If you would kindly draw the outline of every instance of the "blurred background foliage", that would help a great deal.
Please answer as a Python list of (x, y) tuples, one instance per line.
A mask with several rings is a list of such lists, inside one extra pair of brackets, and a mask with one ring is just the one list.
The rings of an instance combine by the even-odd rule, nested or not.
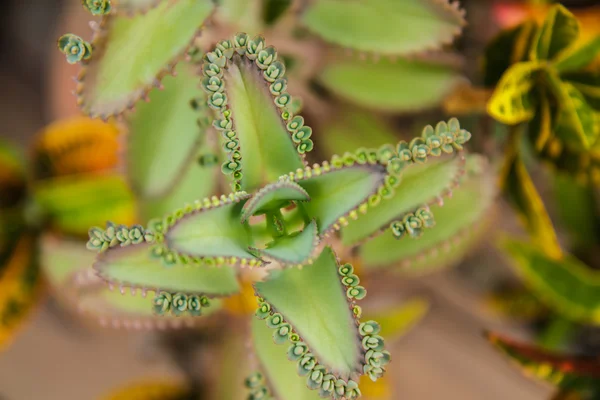
[[(419, 13), (423, 4), (439, 8), (404, 41), (395, 41), (393, 22), (370, 43), (373, 20), (333, 0), (315, 1), (308, 12), (295, 2), (222, 0), (223, 8), (198, 41), (207, 46), (238, 31), (261, 33), (277, 48), (288, 66), (291, 93), (302, 99), (303, 113), (313, 128), (318, 160), (365, 146), (372, 147), (419, 135), (424, 125), (456, 115), (473, 135), (468, 151), (483, 155), (468, 163), (468, 175), (442, 208), (431, 205), (439, 225), (417, 241), (396, 241), (388, 234), (358, 247), (350, 255), (366, 276), (366, 286), (382, 288), (390, 297), (375, 299), (365, 309), (387, 322), (399, 353), (393, 365), (416, 360), (416, 368), (397, 366), (383, 384), (362, 389), (366, 399), (420, 398), (431, 379), (438, 381), (446, 398), (483, 398), (490, 388), (482, 382), (497, 382), (499, 398), (548, 399), (553, 388), (526, 383), (483, 345), (482, 329), (502, 330), (531, 344), (527, 345), (493, 333), (487, 338), (532, 375), (561, 388), (555, 398), (595, 398), (600, 367), (600, 299), (598, 253), (598, 113), (600, 8), (594, 1), (563, 1), (573, 17), (546, 2), (462, 1), (466, 22), (456, 7), (436, 0), (410, 2)], [(161, 333), (163, 328), (181, 324), (175, 320), (158, 322), (143, 299), (110, 291), (87, 272), (95, 256), (84, 249), (87, 229), (110, 219), (128, 225), (160, 215), (195, 199), (229, 191), (218, 175), (222, 160), (213, 142), (198, 139), (208, 123), (188, 103), (200, 91), (182, 79), (193, 73), (180, 63), (177, 78), (164, 77), (164, 91), (152, 91), (124, 120), (104, 122), (81, 117), (73, 95), (78, 67), (66, 65), (54, 41), (63, 32), (88, 33), (90, 17), (77, 1), (14, 1), (4, 7), (0, 50), (4, 125), (0, 161), (0, 350), (0, 395), (12, 399), (40, 397), (22, 383), (9, 382), (26, 374), (23, 368), (8, 369), (30, 357), (43, 357), (44, 332), (53, 330), (73, 341), (83, 341), (78, 353), (101, 348), (107, 332), (97, 333), (99, 325), (134, 328), (133, 320), (150, 329), (137, 349), (123, 363), (136, 365), (152, 359), (153, 367), (123, 370), (116, 376), (106, 372), (110, 357), (96, 373), (94, 390), (73, 389), (91, 399), (141, 378), (148, 384), (131, 386), (106, 398), (180, 398), (204, 392), (217, 399), (242, 398), (229, 383), (245, 376), (238, 355), (247, 328), (238, 318), (254, 311), (249, 278), (241, 277), (242, 293), (223, 302), (230, 334), (218, 336), (221, 320), (210, 320), (198, 329)], [(486, 368), (480, 383), (470, 377), (476, 366), (447, 377), (448, 370), (429, 370), (418, 362), (443, 358), (446, 368), (465, 360), (454, 351), (462, 346)], [(64, 356), (75, 360), (68, 369), (73, 375), (77, 364), (94, 369), (94, 356), (84, 357), (65, 345)], [(539, 49), (536, 34), (570, 38), (555, 51)], [(166, 104), (179, 105), (177, 117), (158, 127), (152, 118)], [(124, 342), (121, 335), (104, 346), (116, 361)], [(421, 332), (425, 338), (415, 355), (402, 350)], [(435, 329), (455, 331), (451, 341), (435, 346), (442, 336), (430, 336)], [(198, 366), (218, 357), (221, 362), (207, 374), (198, 373)], [(163, 384), (147, 379), (155, 372), (172, 377)], [(428, 317), (404, 338), (400, 339), (431, 307)], [(402, 19), (401, 5), (394, 11), (380, 18)], [(45, 304), (31, 325), (25, 322), (41, 304)], [(580, 31), (574, 34), (568, 19), (577, 18)], [(77, 387), (62, 374), (58, 385)], [(171, 131), (181, 132), (177, 144), (167, 137)], [(402, 389), (410, 379), (416, 388)], [(482, 342), (480, 349), (469, 345), (474, 341)], [(148, 130), (156, 140), (145, 141)]]

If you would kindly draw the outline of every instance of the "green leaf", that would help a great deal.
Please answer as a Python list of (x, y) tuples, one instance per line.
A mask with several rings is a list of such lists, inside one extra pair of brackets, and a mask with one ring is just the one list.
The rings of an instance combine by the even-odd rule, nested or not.
[(291, 103), (291, 97), (286, 91), (287, 84), (284, 78), (285, 67), (280, 61), (276, 61), (277, 53), (272, 47), (264, 48), (264, 39), (257, 37), (253, 41), (243, 34), (239, 34), (234, 38), (233, 43), (248, 43), (237, 47), (235, 53), (217, 57), (218, 52), (207, 53), (215, 62), (206, 61), (203, 68), (205, 75), (203, 87), (209, 94), (209, 105), (213, 108), (219, 110), (219, 118), (215, 123), (218, 128), (223, 131), (226, 149), (229, 149), (229, 160), (223, 164), (223, 172), (234, 176), (235, 190), (255, 191), (267, 182), (275, 181), (280, 176), (304, 167), (303, 154), (313, 149), (313, 144), (311, 139), (312, 129), (304, 124), (304, 119), (300, 116), (293, 117), (285, 107)]
[[(325, 149), (328, 155), (341, 154), (354, 151), (362, 147), (369, 148), (377, 148), (389, 143), (394, 143), (398, 141), (396, 134), (386, 122), (372, 113), (358, 108), (348, 108), (343, 109), (322, 129), (322, 133), (319, 137), (319, 149)], [(368, 135), (364, 134), (368, 131)]]
[(374, 64), (369, 62), (362, 62), (353, 58), (341, 58), (326, 64), (318, 79), (325, 87), (341, 97), (363, 107), (392, 112), (403, 112), (414, 111), (437, 106), (460, 80), (459, 74), (450, 67), (425, 61), (399, 59), (395, 61), (383, 59)]
[(241, 222), (244, 223), (250, 216), (263, 214), (270, 211), (276, 211), (289, 205), (291, 201), (310, 201), (310, 196), (301, 186), (294, 182), (288, 181), (282, 181), (267, 185), (256, 193), (252, 197), (244, 206), (241, 213)]
[(296, 365), (288, 360), (286, 356), (286, 352), (279, 346), (274, 343), (272, 335), (272, 330), (261, 320), (253, 318), (251, 329), (252, 329), (252, 339), (257, 358), (266, 376), (269, 387), (273, 390), (273, 394), (279, 399), (284, 400), (316, 400), (320, 399), (318, 392), (309, 390), (306, 384), (306, 379), (298, 376)]
[(551, 84), (551, 89), (559, 104), (559, 113), (554, 130), (556, 136), (574, 149), (581, 150), (589, 149), (596, 141), (600, 133), (600, 124), (598, 124), (598, 116), (592, 107), (587, 103), (585, 98), (581, 92), (574, 86), (568, 83), (558, 82)]
[(579, 23), (570, 11), (561, 5), (555, 5), (549, 11), (544, 22), (535, 39), (530, 52), (530, 60), (553, 60), (574, 43), (579, 36)]
[(559, 257), (562, 252), (560, 244), (558, 241), (554, 227), (543, 202), (527, 170), (518, 149), (519, 145), (519, 140), (517, 135), (512, 138), (506, 149), (505, 162), (504, 169), (502, 174), (501, 183), (509, 198), (517, 212), (521, 220), (538, 245), (542, 248), (549, 254), (555, 257)]
[(136, 245), (112, 248), (105, 252), (99, 254), (94, 266), (99, 276), (107, 282), (116, 286), (156, 291), (181, 292), (187, 294), (203, 294), (209, 296), (227, 296), (237, 293), (240, 288), (236, 278), (236, 272), (234, 268), (222, 267), (192, 266), (178, 264), (170, 267), (165, 267), (160, 259), (152, 256), (151, 245), (146, 243)]
[(127, 173), (133, 188), (141, 198), (165, 196), (173, 189), (196, 154), (210, 125), (210, 109), (205, 105), (200, 104), (201, 109), (197, 111), (190, 106), (190, 101), (202, 93), (196, 86), (189, 83), (197, 79), (190, 65), (179, 65), (177, 69), (178, 78), (166, 77), (163, 82), (165, 89), (151, 93), (149, 103), (140, 103), (135, 112), (128, 118), (129, 124), (127, 151)]
[(584, 398), (594, 399), (600, 392), (600, 362), (592, 357), (568, 355), (550, 352), (525, 343), (518, 342), (502, 335), (494, 333), (487, 333), (487, 338), (498, 350), (511, 359), (526, 375), (535, 377), (540, 380), (546, 381), (566, 391), (579, 393)]
[(385, 172), (380, 165), (356, 165), (334, 169), (329, 172), (324, 172), (319, 175), (297, 181), (309, 194), (311, 201), (297, 205), (304, 209), (309, 219), (315, 219), (319, 228), (319, 235), (323, 235), (332, 229), (339, 219), (348, 215), (351, 211), (355, 210), (373, 194), (377, 191), (384, 181)]
[(244, 203), (239, 201), (248, 196), (242, 196), (232, 202), (221, 202), (215, 197), (216, 203), (204, 202), (207, 206), (197, 211), (192, 210), (184, 215), (170, 226), (165, 234), (165, 242), (169, 249), (183, 255), (194, 257), (232, 257), (244, 259), (256, 259), (247, 249), (251, 244), (251, 238), (245, 225), (240, 223), (239, 216)]
[(535, 109), (534, 100), (532, 97), (532, 91), (534, 87), (538, 72), (543, 66), (538, 62), (523, 62), (514, 65), (507, 70), (498, 84), (487, 106), (489, 115), (504, 124), (513, 125), (528, 121), (533, 118)]
[(315, 252), (319, 240), (316, 221), (312, 221), (309, 225), (295, 235), (278, 238), (273, 242), (267, 245), (266, 249), (256, 249), (261, 256), (265, 256), (268, 259), (272, 259), (283, 265), (301, 265), (307, 262)]
[(87, 249), (82, 241), (63, 238), (58, 237), (52, 234), (46, 234), (41, 238), (40, 245), (40, 266), (44, 273), (44, 275), (51, 285), (54, 290), (59, 290), (66, 285), (72, 276), (80, 271), (89, 270), (95, 259), (95, 254)]
[(487, 45), (485, 50), (483, 74), (484, 86), (489, 87), (495, 87), (502, 77), (503, 74), (514, 64), (527, 60), (530, 47), (537, 30), (537, 24), (533, 21), (526, 21), (510, 29), (503, 30)]
[(357, 0), (353, 1), (337, 0), (320, 0), (311, 2), (302, 16), (302, 22), (310, 30), (330, 42), (354, 50), (385, 54), (406, 54), (426, 51), (450, 43), (455, 36), (459, 35), (465, 23), (463, 11), (446, 1), (390, 0)]
[(267, 281), (254, 284), (258, 294), (276, 309), (289, 322), (321, 364), (332, 371), (346, 377), (361, 370), (362, 352), (355, 322), (337, 272), (338, 266), (335, 254), (328, 246), (312, 265), (307, 265), (300, 269), (295, 268), (273, 271)]
[(505, 237), (500, 244), (501, 248), (510, 256), (517, 271), (542, 301), (566, 317), (573, 320), (596, 325), (600, 324), (600, 276), (573, 256), (565, 255), (560, 258), (552, 258), (538, 247), (520, 240), (516, 240)]
[(153, 8), (159, 5), (163, 0), (113, 0), (115, 9), (117, 14), (124, 14), (131, 15), (135, 13), (144, 13)]
[(136, 101), (145, 95), (152, 86), (158, 85), (159, 78), (166, 73), (186, 50), (189, 44), (213, 9), (211, 0), (181, 0), (176, 2), (164, 1), (158, 6), (145, 14), (139, 14), (132, 18), (118, 15), (110, 15), (105, 18), (102, 31), (94, 42), (94, 49), (92, 57), (82, 74), (85, 84), (78, 89), (83, 111), (89, 115), (103, 117), (117, 114), (134, 105)]
[(468, 175), (453, 192), (453, 196), (445, 200), (443, 206), (431, 205), (431, 211), (435, 217), (436, 226), (417, 240), (398, 240), (388, 231), (384, 234), (369, 241), (360, 247), (359, 252), (364, 268), (380, 268), (393, 265), (405, 273), (424, 273), (451, 265), (461, 260), (472, 247), (481, 238), (485, 227), (490, 218), (496, 192), (495, 186), (496, 181), (488, 169), (487, 163), (479, 156), (470, 156), (467, 160)]
[(414, 164), (406, 169), (401, 178), (401, 182), (391, 198), (381, 202), (378, 206), (371, 209), (365, 217), (359, 223), (351, 224), (342, 229), (342, 240), (345, 245), (350, 246), (356, 245), (387, 228), (391, 222), (406, 213), (411, 211), (425, 203), (431, 203), (437, 201), (446, 191), (452, 187), (463, 169), (463, 161), (459, 157), (448, 159), (434, 159), (422, 164)]
[(586, 43), (582, 46), (575, 48), (567, 53), (568, 52), (563, 52), (559, 58), (554, 64), (554, 67), (560, 72), (573, 71), (577, 71), (591, 64), (597, 57), (600, 52), (600, 36), (599, 36)]
[(564, 81), (570, 84), (578, 90), (585, 98), (587, 103), (597, 111), (600, 111), (600, 73), (596, 72), (583, 71), (581, 72), (570, 72), (562, 74), (561, 77)]
[(53, 223), (63, 232), (73, 234), (85, 235), (90, 226), (101, 225), (107, 220), (112, 219), (124, 224), (132, 224), (135, 213), (135, 206), (133, 196), (122, 176), (111, 174), (104, 175), (71, 176), (46, 180), (36, 184), (34, 189), (36, 199), (42, 207), (50, 216)]

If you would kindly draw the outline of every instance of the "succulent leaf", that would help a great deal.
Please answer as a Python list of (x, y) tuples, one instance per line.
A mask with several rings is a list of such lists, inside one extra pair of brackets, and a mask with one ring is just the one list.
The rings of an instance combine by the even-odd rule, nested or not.
[(351, 214), (357, 217), (356, 211), (363, 203), (366, 208), (366, 200), (377, 193), (378, 189), (382, 186), (385, 173), (381, 165), (361, 165), (356, 162), (354, 155), (349, 159), (350, 166), (333, 166), (333, 160), (331, 166), (327, 163), (310, 170), (310, 176), (302, 170), (298, 170), (303, 174), (295, 173), (294, 178), (297, 183), (305, 189), (312, 200), (299, 205), (310, 219), (316, 219), (319, 230), (319, 235), (323, 235), (334, 229), (339, 229), (341, 224), (347, 223), (347, 216)]
[(391, 222), (403, 215), (414, 210), (422, 205), (436, 202), (447, 192), (456, 185), (463, 170), (463, 162), (460, 156), (457, 158), (432, 160), (424, 164), (414, 164), (403, 170), (399, 185), (390, 199), (383, 202), (369, 211), (368, 217), (356, 224), (352, 224), (342, 229), (342, 240), (345, 245), (356, 245), (388, 228)]
[[(192, 164), (199, 148), (203, 143), (210, 125), (210, 111), (204, 103), (198, 103), (196, 109), (190, 107), (190, 100), (198, 95), (198, 89), (189, 82), (196, 79), (190, 65), (180, 64), (177, 68), (178, 77), (164, 77), (164, 90), (149, 93), (150, 102), (137, 104), (136, 111), (128, 116), (129, 130), (127, 137), (127, 173), (133, 189), (144, 200), (150, 197), (154, 198), (168, 195), (185, 175), (184, 170)], [(195, 183), (200, 186), (199, 182), (206, 182), (207, 178)], [(191, 201), (196, 198), (191, 198), (185, 201)]]
[[(218, 112), (218, 117), (214, 124), (223, 133), (225, 149), (229, 151), (229, 158), (223, 165), (223, 172), (233, 175), (234, 190), (252, 191), (261, 187), (267, 181), (275, 181), (280, 175), (304, 167), (303, 154), (312, 150), (311, 128), (303, 125), (304, 119), (299, 116), (293, 116), (288, 108), (292, 100), (290, 95), (285, 92), (285, 65), (276, 59), (278, 53), (271, 47), (265, 47), (264, 39), (259, 36), (251, 40), (246, 34), (240, 33), (232, 41), (235, 51), (228, 55), (219, 56), (217, 51), (208, 53), (203, 67), (204, 78), (203, 87), (209, 95), (208, 105)], [(210, 80), (216, 78), (224, 82), (223, 91), (214, 91)]]
[(594, 357), (572, 356), (550, 352), (526, 343), (519, 342), (495, 333), (487, 333), (487, 338), (498, 350), (511, 359), (526, 375), (535, 377), (541, 380), (546, 381), (557, 387), (566, 391), (579, 393), (584, 398), (594, 399), (600, 392), (600, 363)]
[[(105, 17), (98, 37), (94, 42), (94, 53), (80, 76), (86, 81), (78, 89), (79, 100), (84, 112), (92, 116), (105, 117), (121, 113), (128, 108), (132, 108), (137, 100), (144, 96), (152, 86), (159, 86), (159, 79), (165, 74), (165, 70), (173, 67), (178, 57), (182, 56), (204, 21), (211, 13), (213, 6), (209, 0), (182, 0), (175, 2), (163, 1), (155, 8), (144, 14), (139, 14), (131, 18), (113, 14)], [(130, 68), (123, 68), (123, 62), (127, 62)]]
[(128, 16), (132, 16), (138, 13), (144, 13), (159, 5), (163, 0), (111, 0), (114, 5), (114, 11), (118, 14), (124, 14)]
[(310, 3), (302, 17), (302, 21), (306, 27), (328, 41), (354, 50), (385, 54), (409, 54), (440, 47), (451, 42), (453, 38), (460, 33), (465, 22), (463, 12), (455, 4), (451, 4), (445, 0), (438, 1), (432, 0), (421, 1), (411, 0), (399, 1), (389, 0), (362, 0), (349, 2), (341, 0), (321, 0)]
[(579, 23), (571, 12), (561, 5), (556, 5), (550, 9), (542, 26), (533, 42), (530, 54), (530, 60), (553, 60), (576, 41), (579, 36)]
[(244, 192), (228, 197), (207, 199), (179, 212), (174, 213), (164, 218), (166, 255), (174, 254), (170, 257), (174, 263), (180, 257), (188, 258), (192, 261), (197, 258), (210, 258), (221, 259), (221, 264), (229, 264), (256, 265), (258, 260), (248, 251), (248, 247), (252, 245), (249, 233), (244, 225), (240, 223), (239, 216), (243, 205), (242, 201), (249, 197)]
[(291, 235), (278, 238), (273, 242), (267, 245), (265, 249), (256, 250), (259, 254), (267, 259), (272, 259), (283, 265), (301, 265), (307, 263), (313, 255), (319, 242), (319, 239), (316, 222), (313, 221), (300, 232)]
[(112, 8), (111, 0), (82, 0), (83, 5), (93, 16), (104, 15), (110, 13)]
[(600, 111), (600, 73), (589, 71), (580, 71), (576, 72), (570, 72), (561, 74), (561, 78), (564, 82), (569, 84), (583, 94), (587, 103), (597, 111)]
[(66, 57), (68, 63), (73, 64), (91, 59), (92, 53), (92, 45), (76, 35), (72, 34), (65, 34), (58, 39), (58, 48)]
[(436, 228), (429, 231), (418, 240), (411, 241), (407, 240), (397, 241), (393, 235), (389, 234), (382, 235), (367, 242), (360, 247), (359, 252), (364, 267), (369, 269), (373, 268), (394, 267), (401, 269), (403, 273), (424, 273), (454, 264), (463, 258), (466, 253), (481, 237), (487, 222), (491, 217), (495, 194), (495, 180), (489, 170), (485, 160), (477, 156), (467, 156), (467, 175), (462, 181), (451, 197), (445, 200), (443, 206), (437, 205), (432, 205), (431, 210), (435, 216)]
[[(331, 248), (326, 247), (312, 265), (306, 265), (301, 269), (289, 269), (271, 272), (269, 280), (255, 284), (257, 294), (281, 314), (274, 314), (266, 320), (273, 326), (273, 318), (278, 317), (277, 324), (288, 322), (306, 345), (311, 353), (294, 352), (298, 363), (298, 372), (302, 377), (310, 374), (317, 365), (315, 360), (329, 371), (346, 379), (361, 370), (365, 351), (358, 342), (356, 322), (348, 304), (348, 299), (354, 297), (349, 294), (345, 295), (338, 273), (339, 266), (336, 257)], [(367, 342), (364, 346), (377, 348), (384, 343), (374, 336), (364, 336)], [(365, 291), (361, 286), (355, 286), (347, 290)], [(296, 341), (292, 341), (294, 347), (299, 345)], [(303, 299), (301, 303), (296, 300)]]
[(310, 197), (306, 191), (297, 183), (289, 181), (278, 182), (267, 185), (252, 196), (252, 197), (244, 206), (241, 213), (241, 222), (244, 223), (250, 216), (263, 214), (269, 211), (275, 211), (280, 209), (289, 205), (291, 201), (310, 201)]
[(100, 254), (94, 264), (94, 268), (102, 279), (115, 286), (142, 289), (155, 291), (182, 292), (186, 294), (204, 294), (210, 297), (232, 295), (240, 290), (236, 277), (235, 269), (226, 267), (221, 268), (205, 266), (193, 266), (178, 264), (166, 268), (160, 260), (152, 256), (151, 244), (144, 243), (139, 245), (124, 247), (116, 247)]
[(399, 59), (394, 61), (383, 59), (374, 64), (369, 62), (361, 62), (353, 58), (341, 58), (326, 64), (318, 79), (327, 88), (339, 96), (360, 106), (392, 112), (404, 112), (420, 110), (437, 106), (460, 80), (458, 73), (450, 67), (425, 61)]
[(596, 37), (583, 45), (572, 50), (561, 53), (560, 57), (555, 61), (554, 66), (559, 72), (576, 71), (580, 70), (586, 67), (594, 61), (600, 51), (600, 37)]
[(504, 238), (499, 245), (510, 256), (517, 271), (531, 288), (545, 303), (570, 319), (596, 325), (600, 324), (600, 277), (575, 257), (566, 254), (559, 258), (551, 257), (538, 246), (518, 240)]

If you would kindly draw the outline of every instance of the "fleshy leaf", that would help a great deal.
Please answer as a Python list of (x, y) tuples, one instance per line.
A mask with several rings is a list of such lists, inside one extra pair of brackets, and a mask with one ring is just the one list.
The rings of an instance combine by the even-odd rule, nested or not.
[(424, 1), (410, 0), (399, 1), (391, 0), (361, 0), (348, 2), (343, 0), (320, 0), (310, 3), (302, 17), (302, 21), (309, 29), (330, 42), (354, 50), (385, 54), (404, 54), (420, 52), (440, 47), (451, 42), (453, 38), (460, 33), (465, 22), (462, 10), (458, 8), (457, 3), (451, 4), (445, 0), (428, 0)]
[(34, 237), (23, 235), (16, 244), (5, 265), (0, 266), (0, 352), (9, 346), (17, 332), (22, 326), (38, 302), (42, 287), (41, 276), (34, 255)]
[[(228, 258), (223, 261), (231, 265), (230, 258), (235, 258), (235, 264), (249, 260), (256, 261), (255, 257), (248, 251), (248, 247), (252, 245), (249, 233), (244, 225), (239, 222), (239, 215), (244, 204), (240, 202), (249, 197), (242, 193), (232, 197), (206, 199), (190, 209), (175, 213), (164, 219), (167, 229), (165, 233), (165, 242), (169, 250), (181, 255), (192, 257), (217, 257)], [(169, 224), (169, 218), (173, 221)]]
[(239, 286), (234, 269), (226, 267), (221, 268), (204, 266), (175, 265), (170, 267), (165, 267), (160, 259), (152, 256), (151, 245), (146, 242), (135, 246), (116, 247), (100, 254), (94, 264), (94, 268), (102, 279), (116, 286), (151, 290), (157, 292), (162, 290), (172, 292), (182, 292), (188, 294), (204, 294), (210, 297), (215, 296), (226, 296), (239, 292)]
[(315, 262), (300, 269), (289, 269), (271, 272), (269, 280), (254, 284), (258, 294), (263, 298), (289, 322), (321, 364), (345, 377), (360, 371), (362, 351), (356, 332), (356, 325), (338, 275), (338, 265), (335, 254), (330, 248), (326, 248)]
[[(214, 4), (209, 0), (183, 0), (175, 2), (163, 1), (159, 6), (144, 14), (139, 14), (131, 18), (119, 15), (109, 15), (104, 19), (102, 30), (93, 44), (94, 53), (80, 76), (86, 82), (78, 87), (78, 95), (84, 112), (92, 116), (104, 117), (120, 113), (127, 108), (131, 108), (139, 98), (143, 97), (152, 86), (158, 86), (160, 77), (165, 74), (185, 51), (204, 21), (211, 13)], [(123, 67), (125, 62), (129, 68)]]
[(253, 317), (252, 326), (252, 338), (255, 351), (269, 386), (273, 391), (277, 398), (283, 400), (316, 400), (320, 399), (318, 392), (309, 390), (306, 384), (306, 379), (298, 376), (295, 364), (289, 361), (284, 350), (273, 341), (272, 330), (262, 321)]
[[(450, 67), (425, 61), (399, 59), (394, 61), (383, 59), (376, 63), (362, 62), (353, 58), (341, 58), (326, 64), (319, 78), (320, 83), (337, 95), (358, 105), (374, 109), (392, 112), (403, 112), (414, 111), (437, 106), (460, 80), (458, 73)], [(341, 6), (342, 10), (348, 6)], [(364, 16), (359, 18), (364, 21)]]
[(596, 357), (573, 356), (549, 352), (535, 346), (517, 341), (495, 333), (487, 333), (487, 338), (495, 347), (520, 367), (525, 374), (548, 382), (562, 389), (572, 392), (577, 392), (585, 398), (594, 399), (600, 392), (600, 363)]
[(122, 176), (111, 174), (104, 175), (72, 176), (42, 181), (35, 185), (35, 197), (45, 211), (49, 213), (53, 223), (63, 232), (74, 234), (85, 234), (90, 226), (101, 225), (108, 219), (112, 219), (124, 224), (130, 224), (134, 222), (135, 212), (134, 198)]
[(570, 319), (598, 325), (600, 321), (600, 276), (576, 258), (567, 254), (560, 258), (552, 258), (538, 247), (520, 240), (504, 238), (500, 244), (503, 249), (509, 254), (517, 271), (531, 288), (545, 303)]
[(95, 258), (95, 254), (86, 249), (85, 245), (82, 241), (63, 238), (50, 234), (47, 234), (41, 237), (40, 250), (40, 265), (45, 277), (60, 299), (61, 290), (72, 276), (79, 271), (89, 269), (93, 263)]
[(304, 153), (311, 151), (313, 147), (311, 128), (304, 125), (304, 118), (298, 115), (293, 116), (289, 110), (292, 100), (287, 90), (284, 64), (277, 60), (277, 51), (272, 47), (266, 47), (262, 36), (251, 39), (245, 34), (240, 33), (231, 40), (221, 41), (213, 52), (207, 53), (203, 67), (204, 78), (202, 86), (209, 96), (208, 105), (219, 112), (213, 126), (222, 131), (224, 141), (224, 148), (228, 155), (228, 159), (222, 166), (223, 173), (233, 175), (234, 190), (245, 190), (250, 192), (259, 188), (265, 183), (275, 181), (279, 176), (304, 167)]
[(463, 170), (463, 162), (460, 157), (449, 159), (436, 159), (423, 164), (416, 164), (409, 167), (403, 173), (400, 183), (391, 198), (381, 202), (378, 206), (370, 210), (367, 217), (361, 220), (360, 223), (352, 224), (342, 229), (342, 240), (345, 245), (356, 245), (368, 238), (379, 233), (384, 229), (388, 228), (391, 222), (404, 214), (412, 211), (423, 204), (436, 202), (453, 187), (455, 186)]
[[(306, 190), (310, 197), (311, 201), (297, 205), (304, 209), (309, 219), (316, 219), (320, 236), (334, 228), (341, 218), (345, 218), (348, 214), (354, 211), (372, 195), (376, 193), (378, 189), (383, 183), (385, 172), (381, 165), (364, 165), (357, 164), (327, 171), (313, 168), (310, 177), (303, 173), (302, 177), (295, 175), (296, 182)], [(319, 171), (318, 175), (315, 171)]]
[(101, 398), (101, 400), (181, 400), (187, 398), (193, 398), (185, 384), (172, 381), (162, 380), (157, 380), (153, 378), (147, 381), (128, 385), (117, 389), (108, 395)]
[(307, 262), (311, 257), (315, 251), (319, 241), (316, 221), (312, 221), (309, 225), (295, 235), (285, 236), (277, 239), (273, 242), (267, 245), (267, 248), (257, 250), (259, 254), (264, 256), (268, 259), (272, 259), (284, 265), (301, 265)]
[(559, 243), (551, 220), (547, 212), (543, 202), (528, 172), (518, 151), (518, 136), (514, 136), (506, 149), (505, 163), (501, 180), (501, 184), (505, 190), (527, 229), (539, 246), (545, 250), (547, 254), (557, 257), (562, 253), (561, 247)]
[(534, 21), (526, 21), (513, 28), (501, 31), (486, 47), (485, 53), (483, 73), (484, 85), (487, 87), (495, 87), (500, 80), (503, 74), (514, 64), (528, 60), (530, 46), (538, 28)]
[(554, 67), (560, 72), (573, 71), (577, 71), (589, 65), (597, 58), (600, 51), (600, 37), (596, 37), (583, 45), (567, 53), (567, 52), (562, 53), (560, 58), (554, 63)]
[(562, 74), (561, 77), (565, 82), (570, 84), (580, 92), (585, 98), (588, 104), (597, 111), (600, 111), (600, 73), (596, 72), (583, 71), (581, 72), (571, 72)]
[(267, 185), (256, 193), (252, 197), (244, 206), (241, 213), (241, 220), (243, 224), (250, 216), (263, 214), (269, 211), (275, 211), (287, 206), (292, 201), (310, 201), (310, 196), (301, 186), (294, 182), (287, 181), (285, 182), (278, 182)]
[(523, 62), (514, 65), (507, 70), (498, 84), (488, 104), (488, 113), (497, 120), (508, 125), (512, 125), (528, 121), (534, 116), (534, 106), (532, 96), (532, 91), (536, 74), (542, 67), (540, 63), (536, 62)]
[(460, 184), (451, 197), (445, 200), (443, 206), (431, 205), (431, 211), (435, 217), (436, 227), (417, 240), (398, 240), (389, 232), (365, 243), (359, 250), (362, 262), (365, 268), (381, 268), (393, 264), (406, 273), (424, 273), (451, 265), (461, 260), (464, 256), (481, 237), (487, 222), (490, 218), (495, 195), (495, 180), (487, 169), (487, 163), (479, 157), (470, 155), (467, 159), (468, 175)]
[(189, 83), (196, 78), (190, 66), (180, 64), (177, 68), (178, 77), (165, 77), (163, 82), (165, 90), (152, 92), (149, 96), (150, 102), (137, 104), (135, 112), (128, 117), (129, 125), (127, 152), (127, 170), (129, 179), (134, 190), (143, 198), (162, 196), (168, 194), (184, 175), (183, 171), (193, 160), (210, 126), (210, 110), (203, 102), (198, 104), (197, 110), (190, 106), (190, 101), (201, 94), (196, 86)]
[(114, 4), (115, 12), (119, 14), (123, 14), (132, 15), (136, 13), (144, 13), (159, 5), (163, 0), (111, 0)]
[(556, 5), (550, 9), (542, 26), (533, 42), (530, 54), (531, 60), (552, 60), (576, 41), (579, 35), (579, 23), (570, 11), (561, 5)]

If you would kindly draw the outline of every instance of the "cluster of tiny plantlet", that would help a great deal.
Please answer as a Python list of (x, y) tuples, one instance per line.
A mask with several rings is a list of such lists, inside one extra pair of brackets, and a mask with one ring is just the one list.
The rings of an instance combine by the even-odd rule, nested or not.
[(404, 237), (408, 234), (411, 238), (417, 238), (421, 236), (425, 228), (431, 228), (435, 226), (434, 216), (428, 208), (419, 208), (413, 213), (407, 213), (402, 220), (394, 221), (391, 223), (390, 228), (395, 238), (400, 239)]
[(154, 311), (159, 315), (163, 315), (170, 312), (175, 316), (179, 316), (185, 313), (195, 317), (202, 315), (202, 309), (209, 307), (210, 303), (208, 297), (196, 295), (187, 295), (183, 293), (171, 293), (164, 291), (162, 291), (155, 294), (153, 301)]
[(58, 48), (66, 57), (67, 61), (71, 64), (75, 64), (79, 62), (89, 60), (92, 54), (92, 45), (76, 35), (72, 34), (65, 34), (58, 39)]
[(247, 389), (249, 393), (247, 399), (250, 400), (273, 400), (273, 398), (263, 376), (260, 372), (254, 372), (246, 378), (244, 382)]

